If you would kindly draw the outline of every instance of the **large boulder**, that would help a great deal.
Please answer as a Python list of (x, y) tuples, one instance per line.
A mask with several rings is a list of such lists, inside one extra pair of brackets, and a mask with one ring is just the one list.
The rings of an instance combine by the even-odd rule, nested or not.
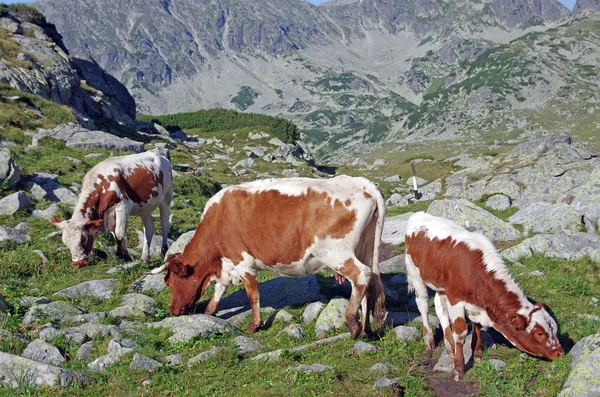
[(29, 386), (37, 387), (42, 386), (54, 387), (55, 386), (67, 386), (76, 383), (83, 384), (90, 379), (76, 372), (51, 365), (39, 362), (26, 358), (13, 355), (8, 353), (0, 352), (0, 382), (9, 387), (15, 388)]
[(600, 396), (600, 333), (597, 334), (588, 336), (579, 341), (568, 354), (572, 357), (571, 370), (558, 397)]
[(397, 244), (404, 243), (407, 224), (410, 217), (413, 213), (407, 213), (401, 215), (390, 217), (385, 218), (384, 224), (383, 226), (382, 241), (386, 243), (393, 244)]
[(54, 321), (59, 322), (69, 316), (79, 315), (87, 312), (85, 310), (70, 303), (63, 301), (58, 301), (45, 304), (37, 304), (30, 307), (22, 320), (24, 324), (31, 324), (40, 319), (41, 317), (46, 318), (50, 321)]
[(21, 178), (21, 174), (20, 170), (11, 157), (10, 149), (6, 148), (0, 148), (0, 185), (4, 184), (10, 189), (14, 188), (19, 182)]
[(584, 257), (588, 257), (596, 263), (600, 263), (600, 235), (584, 233), (577, 233), (572, 235), (560, 234), (540, 234), (525, 240), (517, 245), (502, 251), (502, 256), (512, 261), (517, 261), (521, 258), (530, 257), (535, 254), (542, 255), (554, 258), (573, 259), (578, 259)]
[(57, 365), (61, 365), (65, 360), (64, 356), (61, 353), (56, 347), (40, 339), (36, 339), (36, 340), (29, 344), (22, 354), (23, 357), (28, 358), (35, 361), (47, 364)]
[(186, 342), (194, 338), (205, 338), (212, 335), (233, 334), (240, 332), (228, 322), (219, 318), (200, 314), (195, 315), (187, 315), (175, 317), (169, 317), (159, 322), (151, 323), (147, 325), (152, 328), (169, 328), (174, 334), (168, 339), (171, 344), (182, 342)]
[(19, 244), (23, 244), (31, 238), (27, 233), (30, 225), (26, 222), (22, 222), (13, 228), (4, 226), (0, 226), (0, 242), (5, 241), (11, 241)]
[(572, 204), (573, 208), (580, 214), (584, 216), (585, 221), (595, 225), (600, 219), (600, 166), (591, 173), (588, 180), (579, 188), (575, 194), (575, 199)]
[(73, 298), (88, 297), (92, 297), (102, 301), (110, 298), (117, 287), (117, 279), (105, 279), (103, 280), (93, 280), (81, 283), (77, 285), (64, 289), (53, 294), (53, 296), (63, 296)]
[(181, 253), (185, 248), (195, 233), (195, 230), (191, 230), (179, 236), (179, 237), (175, 242), (171, 244), (165, 255), (165, 258), (172, 254)]
[(346, 325), (345, 318), (345, 314), (348, 304), (348, 300), (343, 298), (336, 298), (331, 300), (325, 308), (321, 312), (315, 324), (315, 332), (317, 338), (324, 338), (330, 330), (337, 329), (343, 329)]
[(579, 232), (582, 225), (581, 217), (573, 207), (563, 203), (553, 204), (546, 202), (536, 202), (527, 207), (520, 210), (508, 219), (509, 224), (515, 224), (522, 225), (525, 233), (533, 232), (534, 233), (560, 233), (573, 234)]
[(144, 151), (144, 143), (127, 138), (123, 138), (101, 131), (91, 131), (75, 123), (67, 123), (58, 126), (53, 129), (43, 131), (37, 134), (35, 138), (49, 137), (65, 141), (67, 147), (71, 147), (85, 149), (101, 148), (109, 150), (118, 150), (131, 151), (136, 153), (140, 153)]
[(21, 210), (29, 208), (31, 205), (31, 201), (27, 195), (23, 191), (19, 191), (0, 199), (0, 215), (4, 215), (11, 216), (17, 212)]
[(513, 227), (487, 211), (479, 207), (473, 203), (465, 199), (445, 199), (432, 202), (427, 212), (432, 215), (446, 218), (451, 220), (470, 231), (482, 233), (493, 241), (508, 241), (515, 240), (521, 237), (520, 233)]

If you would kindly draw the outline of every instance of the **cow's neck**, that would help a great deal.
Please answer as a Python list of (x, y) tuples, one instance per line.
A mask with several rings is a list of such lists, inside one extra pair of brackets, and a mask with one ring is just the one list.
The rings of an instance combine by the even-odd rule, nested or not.
[(481, 305), (486, 311), (490, 319), (495, 323), (505, 323), (507, 313), (518, 313), (527, 317), (528, 312), (532, 309), (533, 305), (528, 301), (525, 295), (506, 270), (499, 270), (493, 278), (489, 279), (489, 286), (480, 286), (483, 291), (490, 292), (482, 294)]
[(108, 209), (107, 207), (102, 205), (101, 195), (96, 190), (92, 190), (87, 194), (81, 194), (75, 207), (72, 218), (85, 221), (103, 219), (105, 213)]
[(211, 233), (210, 228), (205, 222), (201, 221), (190, 241), (187, 245), (180, 257), (180, 261), (193, 267), (206, 267), (207, 264), (212, 264), (217, 261), (220, 261), (219, 247), (214, 238), (215, 232)]

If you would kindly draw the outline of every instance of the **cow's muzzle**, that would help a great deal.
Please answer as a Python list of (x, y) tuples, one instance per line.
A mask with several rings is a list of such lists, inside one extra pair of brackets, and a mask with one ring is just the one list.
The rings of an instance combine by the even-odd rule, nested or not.
[(71, 266), (74, 268), (81, 268), (87, 266), (89, 263), (88, 257), (83, 259), (78, 261), (73, 261), (71, 262)]

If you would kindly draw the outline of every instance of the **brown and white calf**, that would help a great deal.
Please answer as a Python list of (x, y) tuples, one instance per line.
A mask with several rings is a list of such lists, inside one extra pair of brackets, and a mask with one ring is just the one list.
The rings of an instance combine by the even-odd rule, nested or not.
[(557, 324), (540, 303), (532, 304), (511, 277), (506, 266), (492, 243), (482, 234), (470, 232), (446, 219), (419, 212), (409, 218), (405, 237), (407, 274), (410, 286), (415, 290), (417, 304), (423, 319), (425, 344), (428, 349), (435, 349), (433, 333), (428, 320), (428, 286), (436, 292), (434, 302), (437, 315), (444, 332), (445, 345), (454, 362), (453, 376), (456, 381), (464, 374), (463, 344), (467, 335), (466, 315), (474, 324), (472, 343), (474, 361), (479, 361), (482, 357), (483, 347), (480, 334), (480, 326), (493, 327), (515, 346), (527, 353), (552, 360), (564, 353), (557, 337)]
[[(327, 267), (349, 280), (352, 285), (352, 295), (345, 315), (352, 337), (356, 338), (363, 331), (370, 332), (369, 313), (373, 314), (375, 329), (381, 329), (385, 313), (383, 286), (379, 276), (378, 255), (385, 211), (384, 198), (374, 184), (363, 178), (340, 176), (324, 180), (301, 178), (260, 180), (223, 189), (207, 202), (203, 215), (194, 235), (182, 253), (169, 256), (165, 264), (151, 273), (157, 274), (166, 269), (165, 281), (171, 290), (171, 312), (175, 315), (185, 314), (203, 294), (209, 284), (215, 280), (215, 292), (205, 310), (205, 314), (215, 314), (220, 299), (229, 285), (243, 283), (252, 308), (252, 320), (246, 332), (252, 333), (261, 327), (257, 273), (260, 269), (270, 269), (283, 276), (304, 276), (313, 274)], [(362, 303), (363, 327), (358, 320), (358, 311)]]
[(172, 168), (168, 159), (155, 150), (142, 153), (106, 159), (92, 168), (84, 177), (80, 194), (72, 216), (70, 220), (62, 220), (55, 217), (50, 221), (61, 230), (63, 243), (69, 248), (72, 256), (72, 266), (76, 268), (88, 265), (88, 256), (92, 249), (95, 236), (99, 233), (112, 231), (117, 241), (117, 255), (121, 258), (130, 260), (125, 241), (126, 225), (130, 215), (141, 216), (144, 228), (144, 238), (142, 256), (143, 263), (148, 263), (149, 251), (154, 229), (154, 224), (151, 213), (158, 207), (160, 211), (163, 253), (166, 252), (169, 227), (170, 206), (173, 197)]

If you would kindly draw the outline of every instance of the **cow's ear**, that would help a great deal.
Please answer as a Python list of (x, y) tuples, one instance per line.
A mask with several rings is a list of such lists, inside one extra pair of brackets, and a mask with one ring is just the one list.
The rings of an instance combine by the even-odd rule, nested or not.
[(194, 272), (194, 268), (191, 266), (183, 263), (179, 258), (180, 254), (169, 255), (167, 261), (169, 270), (173, 271), (174, 274), (181, 278), (185, 278), (191, 276)]
[(545, 309), (544, 305), (540, 302), (537, 302), (534, 306), (540, 309)]
[(50, 221), (51, 224), (59, 228), (60, 229), (64, 226), (64, 222), (61, 218), (54, 216), (53, 216)]
[(83, 226), (85, 230), (86, 230), (93, 235), (95, 235), (99, 232), (102, 227), (103, 223), (103, 222), (102, 218), (97, 220), (91, 220), (86, 222)]
[(507, 315), (507, 319), (512, 328), (517, 331), (520, 331), (525, 329), (527, 325), (525, 317), (517, 313), (512, 313), (514, 314), (509, 314)]

